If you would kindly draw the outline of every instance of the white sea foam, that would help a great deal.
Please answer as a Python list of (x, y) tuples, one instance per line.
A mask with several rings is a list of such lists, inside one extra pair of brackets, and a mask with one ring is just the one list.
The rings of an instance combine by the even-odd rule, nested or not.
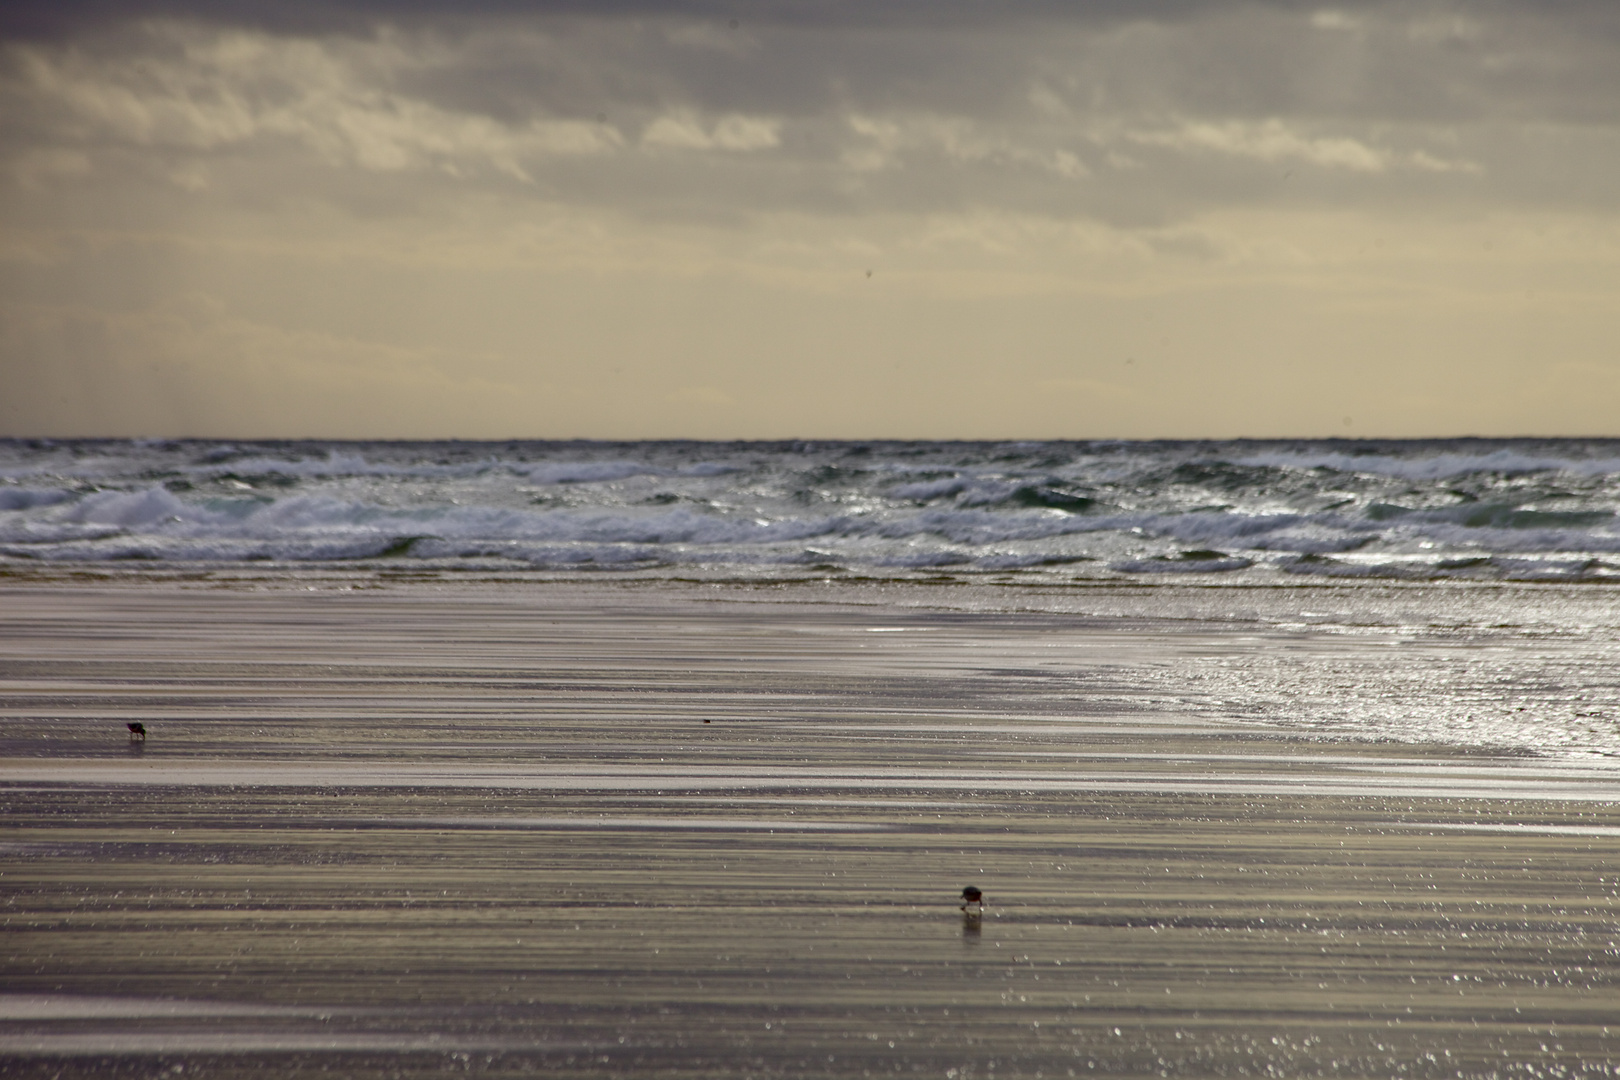
[(202, 522), (217, 516), (201, 507), (183, 502), (162, 487), (130, 492), (98, 492), (83, 499), (62, 517), (64, 522), (118, 526), (131, 529), (177, 522)]

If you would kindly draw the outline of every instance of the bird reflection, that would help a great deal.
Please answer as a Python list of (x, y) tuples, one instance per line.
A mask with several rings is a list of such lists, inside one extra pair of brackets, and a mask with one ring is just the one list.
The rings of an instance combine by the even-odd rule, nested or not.
[(975, 886), (968, 886), (962, 890), (961, 898), (963, 902), (960, 909), (963, 914), (963, 932), (965, 938), (976, 939), (982, 930), (982, 918), (985, 907), (983, 892)]

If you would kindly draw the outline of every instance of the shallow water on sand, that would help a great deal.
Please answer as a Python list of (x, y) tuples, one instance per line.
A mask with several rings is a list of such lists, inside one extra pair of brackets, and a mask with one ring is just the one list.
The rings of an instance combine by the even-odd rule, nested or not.
[[(632, 1076), (1499, 1075), (1608, 1074), (1620, 1051), (1615, 1003), (1620, 771), (1610, 753), (1615, 724), (1614, 617), (1608, 591), (1583, 587), (1060, 590), (425, 580), (269, 575), (261, 579), (13, 584), (0, 589), (0, 1057), (8, 1076), (105, 1075), (435, 1074), (456, 1071)], [(955, 898), (968, 883), (985, 889), (987, 914), (967, 919)]]

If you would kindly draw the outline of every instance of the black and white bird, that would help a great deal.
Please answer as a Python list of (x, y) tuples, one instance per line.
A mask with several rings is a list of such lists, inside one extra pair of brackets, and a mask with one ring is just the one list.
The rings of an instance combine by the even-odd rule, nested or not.
[[(984, 910), (984, 898), (983, 893), (979, 888), (972, 886), (964, 887), (961, 895), (963, 902), (961, 909), (964, 913), (977, 914), (982, 914)], [(970, 907), (976, 908), (973, 912), (969, 912)]]

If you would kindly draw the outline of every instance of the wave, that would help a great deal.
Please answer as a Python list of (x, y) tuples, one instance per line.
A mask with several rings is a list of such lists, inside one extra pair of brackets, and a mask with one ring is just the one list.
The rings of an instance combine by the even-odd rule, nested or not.
[(1368, 474), (1417, 481), (1433, 481), (1480, 474), (1512, 476), (1540, 473), (1563, 473), (1579, 477), (1620, 476), (1620, 456), (1595, 458), (1530, 454), (1514, 449), (1504, 448), (1484, 453), (1437, 453), (1411, 457), (1368, 453), (1277, 451), (1250, 455), (1235, 459), (1235, 464), (1302, 471), (1321, 470), (1349, 474)]
[(75, 496), (73, 492), (61, 489), (0, 488), (0, 511), (19, 511), (55, 505), (72, 500)]
[(665, 475), (666, 470), (657, 469), (642, 463), (623, 461), (601, 461), (597, 462), (576, 462), (538, 465), (525, 469), (525, 474), (531, 482), (544, 485), (588, 483), (617, 480), (637, 476), (654, 476)]
[(928, 502), (936, 499), (956, 496), (969, 488), (973, 482), (971, 478), (958, 476), (937, 480), (898, 485), (890, 489), (890, 493), (893, 497), (921, 502)]
[(1389, 562), (1348, 563), (1328, 558), (1307, 555), (1279, 562), (1276, 568), (1287, 574), (1356, 579), (1431, 580), (1500, 580), (1534, 582), (1579, 581), (1620, 581), (1620, 565), (1593, 558), (1577, 558), (1534, 560), (1487, 556), (1453, 559)]
[(114, 526), (127, 529), (176, 522), (203, 520), (217, 516), (204, 508), (185, 503), (162, 487), (130, 493), (102, 492), (85, 497), (63, 516), (64, 523)]
[(29, 506), (59, 508), (55, 517), (36, 517), (28, 523), (39, 540), (55, 525), (67, 537), (82, 538), (85, 527), (194, 536), (207, 534), (262, 538), (315, 533), (419, 534), (447, 538), (566, 540), (653, 544), (782, 543), (830, 536), (905, 539), (934, 536), (958, 545), (982, 545), (1108, 533), (1248, 550), (1323, 554), (1354, 550), (1379, 540), (1390, 543), (1421, 539), (1499, 551), (1620, 550), (1620, 534), (1577, 526), (1614, 523), (1613, 513), (1551, 514), (1496, 510), (1482, 517), (1451, 511), (1419, 511), (1357, 519), (1336, 513), (1251, 515), (1206, 511), (1088, 516), (1027, 510), (924, 508), (905, 513), (761, 516), (755, 511), (727, 512), (677, 505), (572, 507), (559, 509), (445, 505), (394, 507), (324, 495), (185, 500), (161, 486), (132, 492), (97, 492), (72, 501), (40, 499)]
[(1186, 574), (1608, 580), (1620, 542), (1620, 442), (1228, 443), (645, 443), (36, 443), (0, 440), (0, 559), (302, 560), (492, 560), (546, 567), (761, 566), (980, 571), (1079, 576)]
[(498, 461), (488, 460), (461, 463), (415, 462), (405, 465), (371, 460), (358, 453), (331, 451), (324, 455), (305, 458), (289, 458), (243, 455), (209, 459), (201, 464), (186, 466), (179, 470), (189, 476), (279, 476), (301, 478), (387, 477), (433, 479), (475, 476), (501, 466)]
[(1374, 522), (1404, 519), (1406, 524), (1435, 522), (1460, 525), (1466, 528), (1537, 529), (1607, 525), (1617, 520), (1614, 511), (1606, 509), (1567, 511), (1530, 510), (1513, 503), (1470, 503), (1444, 508), (1410, 508), (1393, 504), (1375, 503), (1367, 507), (1366, 516)]
[(1158, 556), (1146, 559), (1127, 560), (1111, 563), (1109, 568), (1119, 572), (1136, 574), (1153, 573), (1223, 573), (1245, 569), (1255, 564), (1253, 559), (1232, 556), (1220, 551), (1207, 550), (1184, 551), (1175, 556)]

